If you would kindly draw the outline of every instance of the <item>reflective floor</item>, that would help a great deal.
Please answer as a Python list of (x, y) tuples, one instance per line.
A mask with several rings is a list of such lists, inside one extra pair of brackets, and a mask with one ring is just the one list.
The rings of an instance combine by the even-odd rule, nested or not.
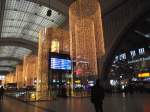
[(30, 105), (27, 104), (13, 99), (6, 97), (8, 98), (4, 98), (4, 100), (0, 102), (0, 112), (48, 112), (46, 110), (38, 108), (38, 107)]
[[(67, 99), (59, 98), (55, 101), (40, 102), (27, 104), (13, 99), (7, 98), (5, 98), (3, 102), (3, 106), (1, 103), (1, 112), (94, 112), (94, 110), (93, 106), (90, 102), (90, 99), (88, 98), (69, 98)], [(129, 95), (125, 96), (124, 94), (114, 94), (112, 95), (106, 96), (105, 100), (104, 101), (104, 112), (150, 112), (150, 94), (137, 94)], [(3, 108), (3, 111), (2, 110)]]

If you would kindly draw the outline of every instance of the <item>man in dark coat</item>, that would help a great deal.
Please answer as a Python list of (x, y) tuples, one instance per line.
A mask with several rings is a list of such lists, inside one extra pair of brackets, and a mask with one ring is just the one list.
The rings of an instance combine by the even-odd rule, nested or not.
[(96, 83), (91, 89), (91, 102), (94, 104), (96, 112), (103, 112), (103, 102), (105, 94), (104, 89), (102, 85), (100, 85), (100, 80), (98, 79), (97, 78)]
[(3, 85), (0, 89), (0, 97), (1, 101), (3, 99), (4, 91)]

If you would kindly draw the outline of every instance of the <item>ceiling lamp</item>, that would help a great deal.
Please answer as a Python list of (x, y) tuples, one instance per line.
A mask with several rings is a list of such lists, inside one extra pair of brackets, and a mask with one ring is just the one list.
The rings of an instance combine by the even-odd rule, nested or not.
[[(52, 13), (52, 10), (48, 9), (50, 10), (47, 11), (47, 16), (50, 17)], [(50, 0), (49, 1), (49, 8), (50, 8)]]
[(48, 10), (47, 12), (47, 16), (49, 16), (50, 17), (52, 13), (52, 10)]

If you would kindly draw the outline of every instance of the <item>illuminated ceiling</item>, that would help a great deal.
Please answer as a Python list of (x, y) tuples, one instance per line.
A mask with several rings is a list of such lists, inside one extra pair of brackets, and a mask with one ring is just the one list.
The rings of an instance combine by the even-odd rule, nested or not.
[(49, 18), (46, 14), (49, 8), (45, 7), (35, 3), (23, 0), (6, 0), (4, 13), (3, 20), (1, 36), (2, 38), (13, 37), (17, 38), (21, 38), (32, 41), (37, 42), (38, 38), (37, 40), (39, 30), (45, 27), (57, 27), (61, 25), (65, 20), (65, 16), (53, 10), (52, 9), (52, 14)]
[[(57, 27), (64, 24), (65, 22), (68, 18), (68, 9), (69, 5), (75, 0), (0, 0), (0, 7), (1, 11), (0, 16), (0, 62), (0, 69), (2, 66), (9, 67), (13, 66), (21, 62), (18, 60), (22, 60), (23, 56), (28, 54), (32, 52), (35, 53), (37, 49), (38, 33), (42, 28), (47, 27)], [(102, 13), (103, 15), (104, 16), (111, 13), (116, 9), (126, 2), (128, 1), (126, 0), (110, 0), (112, 1), (106, 0), (101, 0)], [(49, 8), (46, 7), (50, 7), (52, 11), (52, 14), (49, 18), (46, 14), (49, 9)], [(1, 68), (0, 71), (1, 73)]]
[[(46, 27), (57, 27), (63, 24), (66, 19), (66, 17), (61, 13), (52, 9), (49, 10), (53, 11), (52, 12), (50, 16), (47, 16), (47, 11), (50, 9), (46, 7), (42, 5), (32, 2), (29, 0), (4, 0), (0, 2), (2, 3), (3, 1), (3, 9), (1, 15), (1, 27), (0, 31), (1, 39), (0, 37), (1, 42), (0, 49), (0, 59), (10, 59), (8, 60), (1, 60), (0, 63), (0, 71), (12, 71), (11, 65), (12, 66), (14, 66), (19, 63), (17, 60), (10, 60), (19, 58), (18, 59), (22, 60), (24, 56), (29, 54), (33, 52), (32, 49), (36, 49), (35, 47), (30, 49), (24, 45), (22, 45), (21, 46), (21, 41), (27, 41), (26, 43), (31, 43), (35, 45), (38, 41), (38, 32), (42, 29)], [(14, 40), (18, 41), (17, 42), (13, 44), (11, 43), (16, 42)], [(4, 44), (4, 40), (5, 42), (7, 44)], [(26, 44), (24, 43), (22, 43), (22, 44)]]

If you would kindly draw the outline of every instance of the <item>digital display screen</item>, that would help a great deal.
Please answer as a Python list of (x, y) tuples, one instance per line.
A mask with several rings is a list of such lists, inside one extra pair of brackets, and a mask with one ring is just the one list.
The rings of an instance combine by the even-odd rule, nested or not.
[(71, 60), (67, 59), (58, 58), (52, 57), (51, 57), (50, 61), (51, 63), (50, 67), (51, 65), (51, 69), (62, 70), (71, 70)]

